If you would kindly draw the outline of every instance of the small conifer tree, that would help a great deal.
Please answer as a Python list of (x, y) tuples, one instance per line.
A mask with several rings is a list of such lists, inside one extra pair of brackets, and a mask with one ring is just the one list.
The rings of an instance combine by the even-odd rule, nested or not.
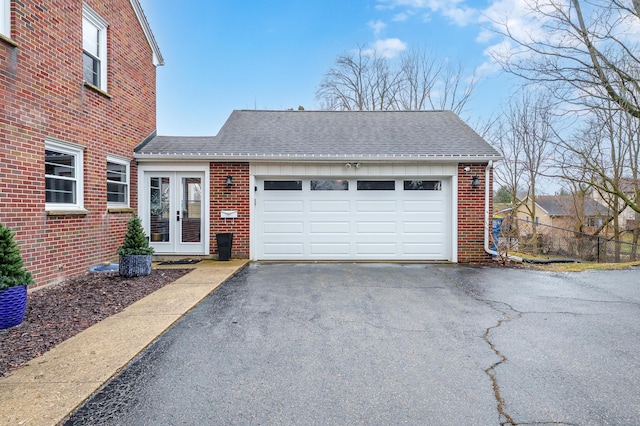
[(31, 273), (24, 268), (23, 262), (18, 245), (14, 239), (15, 234), (11, 230), (0, 223), (0, 290), (12, 287), (32, 284), (34, 282)]
[(143, 230), (140, 218), (134, 213), (128, 222), (127, 229), (123, 245), (118, 250), (118, 255), (146, 255), (153, 254), (154, 250), (150, 246), (146, 235)]

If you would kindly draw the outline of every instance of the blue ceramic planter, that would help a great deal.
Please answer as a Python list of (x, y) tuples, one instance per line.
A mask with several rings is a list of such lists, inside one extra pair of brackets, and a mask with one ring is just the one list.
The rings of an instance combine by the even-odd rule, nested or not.
[(22, 323), (26, 311), (27, 291), (27, 286), (16, 286), (0, 291), (0, 329), (5, 329), (16, 326)]

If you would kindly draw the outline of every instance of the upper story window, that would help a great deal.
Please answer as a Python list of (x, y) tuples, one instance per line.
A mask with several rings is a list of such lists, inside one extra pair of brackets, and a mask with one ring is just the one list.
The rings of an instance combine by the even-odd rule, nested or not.
[(83, 75), (84, 81), (106, 92), (107, 88), (107, 71), (107, 29), (108, 25), (98, 14), (85, 4), (83, 4)]
[(11, 27), (10, 18), (10, 0), (0, 0), (0, 34), (1, 34), (9, 38), (11, 36), (10, 31)]
[(73, 144), (60, 141), (45, 140), (45, 166), (46, 196), (46, 210), (64, 210), (83, 209), (83, 154), (84, 148), (78, 145)]
[(110, 207), (129, 207), (129, 160), (119, 157), (111, 155), (107, 157), (107, 168), (106, 172), (107, 184), (107, 202)]

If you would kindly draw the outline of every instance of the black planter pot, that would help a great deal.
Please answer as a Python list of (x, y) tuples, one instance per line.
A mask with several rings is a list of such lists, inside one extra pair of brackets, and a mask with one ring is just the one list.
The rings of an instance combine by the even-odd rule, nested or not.
[(124, 277), (129, 277), (146, 276), (151, 274), (152, 256), (150, 255), (120, 255), (119, 268), (119, 274)]
[(0, 290), (0, 329), (5, 329), (16, 326), (22, 323), (26, 312), (27, 292), (27, 285), (23, 286), (15, 286), (4, 290)]

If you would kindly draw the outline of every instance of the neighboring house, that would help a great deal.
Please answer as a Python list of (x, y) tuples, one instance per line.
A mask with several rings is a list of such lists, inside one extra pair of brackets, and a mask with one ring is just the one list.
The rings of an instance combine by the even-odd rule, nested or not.
[(275, 111), (234, 111), (216, 137), (155, 137), (138, 147), (134, 156), (138, 163), (139, 213), (156, 253), (167, 255), (215, 255), (217, 233), (233, 233), (233, 256), (258, 260), (441, 260), (457, 262), (485, 261), (491, 258), (484, 250), (486, 218), (491, 210), (492, 176), (491, 163), (500, 159), (499, 154), (453, 113), (444, 111), (383, 112)]
[[(534, 220), (537, 225), (543, 225), (537, 228), (539, 233), (551, 233), (555, 232), (555, 228), (559, 228), (589, 233), (600, 227), (609, 216), (609, 212), (607, 208), (593, 199), (589, 198), (577, 199), (570, 195), (561, 196), (556, 195), (552, 196), (536, 196), (536, 215)], [(526, 202), (521, 204), (517, 210), (517, 217), (520, 222), (531, 222), (530, 210), (531, 202), (528, 198)]]
[(85, 272), (89, 266), (112, 259), (122, 241), (128, 218), (137, 208), (137, 167), (133, 159), (133, 148), (156, 132), (156, 66), (164, 64), (138, 0), (113, 0), (108, 2), (93, 0), (40, 1), (30, 0), (0, 0), (0, 221), (16, 231), (26, 268), (33, 272), (37, 285), (52, 283)]
[[(632, 231), (635, 229), (640, 221), (640, 213), (639, 213), (627, 206), (625, 207), (619, 215), (619, 225), (621, 230)], [(636, 199), (635, 193), (637, 188), (640, 188), (640, 183), (629, 178), (622, 178), (620, 181), (620, 187), (626, 196), (633, 200)], [(599, 192), (593, 190), (592, 195), (593, 199), (602, 204), (607, 206), (607, 202)], [(623, 204), (621, 199), (619, 202), (622, 207)], [(635, 201), (640, 203), (640, 198)]]

